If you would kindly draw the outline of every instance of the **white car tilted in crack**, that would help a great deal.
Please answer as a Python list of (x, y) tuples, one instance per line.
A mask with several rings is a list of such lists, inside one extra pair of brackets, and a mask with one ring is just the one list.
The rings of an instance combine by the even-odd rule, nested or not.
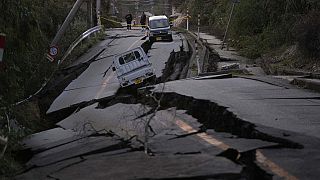
[(154, 67), (153, 69), (152, 64), (149, 60), (148, 57), (144, 51), (141, 47), (139, 47), (125, 52), (121, 54), (117, 55), (114, 56), (114, 64), (112, 69), (116, 72), (118, 80), (119, 80), (121, 87), (125, 87), (133, 85), (137, 85), (142, 83), (145, 82), (155, 80), (156, 76), (155, 77)]

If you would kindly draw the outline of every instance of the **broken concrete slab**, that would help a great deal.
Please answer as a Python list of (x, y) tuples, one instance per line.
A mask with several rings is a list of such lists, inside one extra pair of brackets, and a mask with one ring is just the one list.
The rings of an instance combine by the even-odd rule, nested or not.
[(238, 63), (229, 63), (227, 64), (221, 65), (220, 69), (223, 70), (239, 69), (240, 69), (240, 64)]
[(213, 79), (220, 79), (231, 78), (233, 77), (232, 74), (220, 74), (216, 75), (211, 75), (196, 77), (193, 79), (198, 80)]
[(150, 156), (145, 155), (143, 152), (133, 152), (120, 155), (103, 157), (103, 154), (88, 157), (86, 163), (77, 164), (68, 168), (52, 174), (52, 176), (59, 179), (63, 178), (64, 179), (115, 179), (119, 180), (126, 179), (132, 179), (165, 178), (176, 178), (204, 176), (213, 177), (217, 175), (229, 174), (239, 176), (242, 169), (242, 167), (224, 158), (205, 154), (187, 155), (172, 155)]
[[(320, 165), (320, 152), (319, 154), (320, 139), (315, 137), (307, 136), (298, 133), (287, 131), (281, 130), (265, 127), (257, 127), (257, 130), (265, 132), (275, 137), (283, 137), (289, 140), (303, 144), (303, 149), (299, 148), (290, 148), (278, 147), (262, 149), (257, 150), (262, 153), (264, 157), (264, 162), (272, 161), (278, 166), (282, 168), (299, 179), (318, 179), (318, 173)], [(258, 165), (265, 169), (266, 169), (265, 164), (258, 163)], [(258, 156), (257, 152), (256, 154), (257, 158)]]
[(266, 74), (262, 68), (260, 67), (250, 66), (246, 66), (245, 68), (248, 72), (250, 74), (256, 76), (266, 76)]
[(222, 41), (214, 36), (210, 35), (206, 33), (200, 33), (200, 35), (201, 39), (205, 40), (207, 43), (215, 45), (222, 45)]
[(272, 142), (270, 142), (256, 139), (252, 139), (240, 138), (231, 134), (227, 133), (224, 133), (216, 132), (213, 130), (207, 130), (206, 132), (207, 134), (216, 138), (221, 141), (222, 141), (228, 145), (232, 148), (237, 150), (237, 151), (241, 153), (254, 150), (257, 149), (261, 149), (270, 147), (274, 147), (280, 144)]
[(289, 81), (290, 83), (296, 78), (301, 78), (306, 76), (300, 76), (302, 75), (298, 76), (289, 75), (287, 76), (273, 76), (274, 78), (283, 79)]
[(29, 149), (34, 152), (42, 151), (45, 150), (70, 142), (74, 141), (81, 138), (78, 133), (71, 130), (67, 130), (60, 128), (56, 128), (30, 135), (23, 140), (22, 144), (24, 149)]
[(44, 166), (48, 165), (73, 158), (87, 155), (97, 153), (112, 151), (125, 148), (128, 146), (118, 138), (98, 136), (100, 137), (89, 137), (81, 139), (61, 145), (50, 149), (40, 153), (34, 155), (31, 160), (26, 165), (30, 167), (35, 166)]
[[(308, 100), (319, 97), (319, 94), (304, 91), (297, 89), (288, 89), (252, 80), (239, 78), (232, 78), (230, 79), (208, 80), (185, 80), (172, 82), (168, 82), (165, 84), (164, 93), (175, 93), (183, 96), (192, 97), (196, 99), (208, 100), (212, 102), (217, 103), (221, 106), (226, 108), (239, 118), (257, 125), (262, 125), (306, 134), (311, 136), (320, 137), (320, 127), (318, 123), (313, 123), (313, 129), (315, 130), (310, 131), (310, 122), (316, 122), (318, 121), (317, 115), (319, 118), (317, 111), (319, 104)], [(163, 85), (156, 86), (155, 92), (163, 92)], [(314, 114), (310, 116), (306, 116), (306, 114)]]
[(292, 83), (301, 87), (308, 89), (314, 90), (318, 92), (320, 92), (320, 79), (303, 78), (294, 78), (293, 82)]
[(155, 69), (155, 73), (157, 77), (161, 77), (162, 75), (162, 73), (165, 68), (166, 63), (168, 60), (172, 51), (176, 52), (180, 51), (180, 46), (184, 45), (183, 44), (183, 41), (180, 36), (179, 36), (175, 34), (173, 36), (173, 42), (157, 42), (153, 43), (152, 47), (148, 53), (149, 59)]
[[(119, 84), (115, 74), (111, 71), (106, 73), (106, 76), (104, 76), (107, 69), (111, 66), (113, 61), (113, 57), (116, 53), (120, 53), (129, 49), (140, 46), (145, 41), (141, 40), (142, 33), (137, 32), (129, 32), (137, 35), (132, 36), (128, 36), (128, 32), (120, 31), (116, 31), (115, 34), (119, 34), (120, 37), (113, 39), (113, 41), (108, 44), (109, 48), (108, 48), (102, 53), (100, 57), (96, 57), (101, 60), (91, 63), (90, 65), (80, 76), (71, 83), (68, 86), (62, 94), (53, 102), (51, 106), (47, 112), (48, 114), (80, 103), (89, 101), (114, 95), (119, 88)], [(126, 35), (122, 38), (121, 35)], [(117, 45), (120, 43), (122, 45)]]
[(156, 112), (153, 117), (153, 112), (149, 113), (152, 108), (145, 105), (139, 104), (127, 104), (119, 103), (114, 105), (107, 107), (103, 109), (97, 108), (97, 103), (82, 109), (78, 112), (70, 116), (57, 124), (57, 125), (62, 127), (66, 129), (71, 129), (75, 131), (80, 131), (78, 130), (93, 132), (112, 132), (124, 139), (128, 139), (134, 137), (142, 141), (144, 140), (146, 122), (151, 118), (152, 118), (150, 125), (153, 132), (149, 132), (151, 137), (154, 133), (158, 134), (171, 129), (175, 130), (180, 129), (176, 126), (174, 117), (165, 111)]
[(221, 49), (222, 43), (222, 41), (214, 36), (206, 34), (207, 33), (200, 33), (200, 38), (204, 40), (208, 45), (209, 47), (218, 53), (222, 61), (240, 61), (245, 62), (249, 61), (249, 59), (241, 56), (232, 48), (230, 47), (228, 50), (227, 48)]
[[(272, 148), (262, 149), (259, 150), (268, 160), (273, 162), (282, 167), (291, 174), (301, 179), (306, 179), (315, 180), (319, 179), (319, 173), (320, 161), (319, 148), (315, 147), (320, 145), (319, 139), (314, 139), (310, 140), (303, 138), (304, 143), (305, 147), (303, 150), (299, 149), (276, 148)], [(265, 168), (262, 164), (257, 164), (264, 168)]]
[[(107, 73), (106, 70), (112, 65), (113, 59), (113, 55), (120, 53), (132, 48), (140, 46), (145, 41), (141, 40), (142, 32), (135, 31), (131, 32), (117, 31), (118, 37), (111, 43), (109, 48), (104, 51), (99, 58), (104, 58), (100, 60), (91, 63), (89, 67), (76, 79), (71, 82), (65, 90), (52, 104), (47, 112), (48, 114), (85, 102), (91, 101), (91, 100), (109, 97), (114, 95), (120, 87), (118, 80), (115, 73), (110, 70)], [(150, 60), (155, 68), (157, 77), (162, 76), (162, 72), (165, 66), (165, 63), (169, 60), (170, 52), (179, 50), (182, 43), (179, 35), (174, 35), (174, 42), (158, 42), (154, 43), (153, 48), (157, 50), (151, 49), (149, 54), (150, 56)], [(118, 46), (117, 43), (121, 43), (121, 46)], [(133, 36), (129, 35), (133, 33)], [(111, 46), (116, 44), (117, 46)]]
[(111, 131), (124, 139), (128, 139), (136, 135), (140, 136), (144, 136), (144, 127), (145, 119), (135, 119), (138, 117), (143, 115), (149, 111), (150, 107), (139, 104), (135, 104), (131, 105), (119, 103), (104, 109), (97, 109), (97, 103), (82, 109), (77, 113), (73, 114), (67, 118), (57, 124), (62, 127), (68, 129), (72, 129), (76, 131), (79, 129), (84, 129), (84, 131), (91, 131), (93, 130), (97, 132), (104, 131), (106, 132)]
[(86, 63), (87, 62), (93, 58), (101, 52), (104, 51), (113, 40), (114, 39), (107, 39), (105, 40), (100, 42), (96, 45), (88, 50), (86, 53), (76, 60), (70, 65), (68, 67), (76, 66), (77, 65), (82, 63)]
[[(244, 152), (259, 148), (270, 147), (278, 145), (278, 143), (270, 142), (257, 139), (255, 139), (241, 138), (236, 135), (232, 135), (231, 133), (217, 132), (215, 130), (209, 129), (204, 129), (204, 133), (207, 135), (212, 137), (224, 143), (230, 147), (228, 148), (232, 148), (235, 149), (240, 152)], [(202, 128), (203, 124), (202, 124), (196, 119), (187, 113), (187, 111), (178, 110), (175, 113), (176, 118), (178, 118), (182, 120), (187, 124), (194, 128), (194, 129), (199, 130)], [(204, 141), (203, 139), (200, 140)], [(199, 137), (198, 140), (200, 139)]]
[(75, 158), (56, 163), (52, 165), (43, 167), (35, 168), (30, 169), (22, 174), (17, 175), (14, 179), (19, 180), (24, 180), (43, 179), (50, 179), (53, 177), (49, 176), (53, 173), (58, 172), (61, 170), (76, 164), (81, 163), (85, 161), (86, 160), (80, 157), (76, 157), (78, 158)]
[(150, 138), (149, 146), (151, 153), (157, 156), (158, 155), (165, 155), (170, 154), (175, 155), (179, 155), (202, 154), (209, 154), (213, 156), (215, 156), (219, 154), (224, 151), (224, 150), (218, 147), (213, 146), (213, 145), (208, 143), (196, 135), (201, 133), (194, 132), (196, 133), (188, 133), (184, 131), (178, 130), (171, 130), (169, 131), (165, 131)]

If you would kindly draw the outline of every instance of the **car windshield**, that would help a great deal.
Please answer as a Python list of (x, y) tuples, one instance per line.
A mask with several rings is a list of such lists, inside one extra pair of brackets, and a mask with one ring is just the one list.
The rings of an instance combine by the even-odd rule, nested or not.
[(169, 25), (168, 20), (166, 19), (157, 19), (159, 20), (154, 20), (150, 21), (150, 25), (149, 23), (151, 29), (160, 28), (168, 27)]
[(119, 61), (120, 65), (122, 65), (129, 62), (133, 61), (140, 58), (141, 56), (139, 52), (137, 51), (133, 51), (135, 52), (131, 52), (121, 57), (119, 57)]

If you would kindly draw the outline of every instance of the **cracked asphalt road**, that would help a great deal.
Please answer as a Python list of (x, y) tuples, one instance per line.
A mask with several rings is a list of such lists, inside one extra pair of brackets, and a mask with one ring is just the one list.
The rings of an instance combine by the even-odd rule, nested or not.
[[(78, 78), (73, 81), (53, 103), (47, 113), (58, 112), (62, 110), (81, 103), (96, 100), (100, 100), (79, 108), (57, 124), (57, 128), (35, 134), (25, 140), (25, 147), (30, 149), (34, 154), (27, 164), (27, 168), (25, 172), (15, 177), (15, 179), (174, 179), (318, 179), (320, 163), (319, 148), (320, 143), (319, 112), (319, 94), (296, 89), (292, 87), (283, 87), (266, 82), (240, 78), (214, 79), (199, 80), (191, 79), (168, 82), (156, 86), (152, 91), (156, 99), (163, 95), (160, 111), (152, 112), (153, 104), (143, 99), (144, 95), (128, 94), (116, 94), (119, 86), (116, 78), (111, 70), (104, 78), (102, 73), (112, 64), (112, 55), (141, 45), (145, 40), (141, 40), (144, 34), (139, 31), (135, 30), (129, 32), (117, 29), (106, 31), (109, 36), (106, 42), (102, 42), (106, 49), (97, 58)], [(157, 42), (153, 44), (148, 54), (156, 70), (157, 76), (161, 77), (171, 51), (178, 51), (185, 42), (181, 41), (182, 35), (174, 35), (174, 42)], [(150, 155), (146, 155), (143, 151), (146, 121), (151, 117), (149, 140), (149, 147)], [(78, 61), (83, 62), (84, 58)]]
[[(146, 41), (141, 39), (144, 37), (144, 33), (139, 30), (135, 30), (128, 32), (121, 30), (106, 31), (110, 38), (104, 43), (99, 43), (105, 45), (105, 49), (97, 58), (98, 60), (90, 64), (89, 68), (81, 74), (78, 78), (71, 82), (65, 90), (52, 104), (46, 113), (51, 113), (80, 103), (112, 96), (116, 93), (120, 86), (116, 77), (116, 76), (112, 70), (108, 71), (105, 77), (103, 77), (105, 70), (112, 65), (113, 59), (113, 55), (118, 54), (133, 48), (141, 46)], [(149, 53), (151, 64), (152, 62), (155, 69), (157, 77), (160, 77), (165, 66), (165, 62), (169, 59), (170, 52), (179, 50), (182, 44), (181, 37), (177, 35), (174, 35), (174, 42), (160, 42), (154, 43), (153, 49)]]

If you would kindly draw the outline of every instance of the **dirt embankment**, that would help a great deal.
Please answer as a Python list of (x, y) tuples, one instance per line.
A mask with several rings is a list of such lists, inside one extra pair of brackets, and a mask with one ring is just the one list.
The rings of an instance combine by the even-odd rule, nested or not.
[(316, 58), (317, 57), (308, 57), (304, 55), (299, 51), (299, 47), (296, 45), (280, 49), (271, 53), (267, 54), (256, 60), (258, 64), (262, 65), (261, 66), (267, 74), (276, 75), (294, 75), (314, 73), (320, 73), (320, 57)]

